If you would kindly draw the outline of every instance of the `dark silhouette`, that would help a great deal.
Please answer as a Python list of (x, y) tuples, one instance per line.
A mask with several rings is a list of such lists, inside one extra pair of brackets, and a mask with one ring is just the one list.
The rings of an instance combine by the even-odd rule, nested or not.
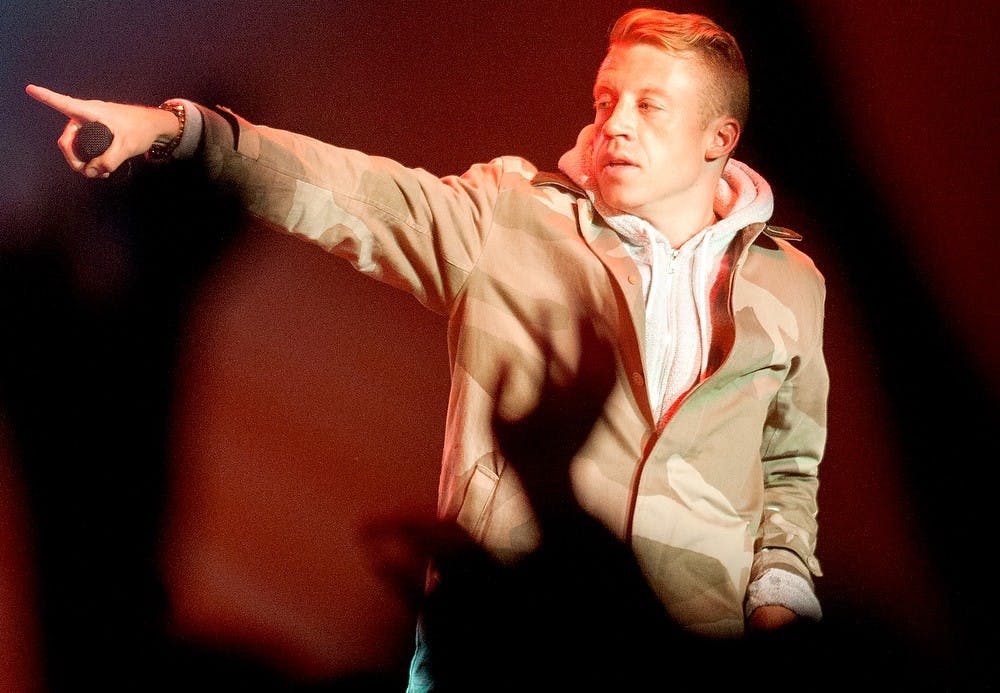
[(149, 690), (168, 685), (172, 656), (165, 629), (166, 603), (158, 567), (165, 486), (168, 425), (179, 324), (199, 276), (241, 226), (242, 210), (236, 199), (208, 183), (196, 164), (138, 171), (131, 181), (93, 186), (66, 185), (58, 208), (44, 210), (42, 228), (31, 228), (16, 219), (8, 220), (9, 238), (22, 239), (0, 252), (0, 316), (6, 333), (0, 343), (0, 407), (10, 422), (12, 449), (27, 488), (42, 637), (41, 651), (47, 691), (76, 691), (89, 682), (105, 690)]
[[(174, 354), (180, 317), (201, 274), (243, 224), (238, 200), (208, 184), (194, 163), (161, 169), (143, 170), (124, 184), (80, 189), (81, 197), (30, 243), (2, 253), (2, 312), (10, 338), (3, 341), (0, 393), (28, 490), (37, 563), (47, 691), (70, 691), (92, 682), (105, 690), (196, 690), (222, 687), (247, 691), (366, 693), (402, 690), (404, 672), (361, 672), (322, 683), (295, 681), (252, 658), (176, 639), (165, 628), (166, 606), (157, 567)], [(538, 550), (512, 566), (497, 563), (455, 525), (385, 518), (368, 529), (375, 560), (382, 560), (385, 578), (422, 609), (422, 628), (434, 654), (431, 665), (447, 691), (628, 691), (663, 685), (755, 688), (754, 670), (775, 660), (788, 675), (814, 682), (813, 691), (854, 684), (860, 671), (869, 684), (902, 686), (909, 690), (935, 690), (941, 681), (894, 630), (862, 614), (856, 620), (797, 625), (783, 632), (735, 641), (705, 641), (683, 633), (672, 624), (640, 572), (630, 549), (579, 507), (572, 493), (568, 466), (603, 407), (613, 376), (613, 353), (601, 338), (590, 331), (577, 367), (555, 362), (540, 340), (548, 361), (548, 378), (534, 411), (517, 421), (494, 415), (497, 443), (521, 479), (543, 528)], [(66, 228), (99, 235), (118, 250), (110, 274), (88, 289), (72, 254), (75, 245)], [(424, 566), (429, 559), (436, 570), (436, 586), (424, 597)], [(164, 213), (164, 198), (176, 201), (170, 213)]]
[(683, 632), (670, 619), (643, 576), (630, 549), (576, 503), (571, 486), (568, 466), (601, 412), (614, 375), (613, 351), (591, 330), (582, 333), (588, 336), (577, 372), (549, 358), (548, 377), (535, 409), (515, 422), (495, 414), (494, 427), (499, 448), (516, 471), (533, 504), (543, 534), (539, 548), (513, 566), (496, 562), (455, 525), (412, 522), (380, 523), (371, 529), (383, 542), (388, 536), (409, 547), (383, 566), (388, 579), (416, 600), (422, 592), (418, 557), (427, 556), (433, 561), (435, 577), (423, 605), (422, 628), (431, 653), (431, 670), (444, 691), (641, 691), (659, 688), (726, 690), (766, 690), (774, 681), (757, 671), (773, 665), (809, 690), (846, 690), (863, 677), (866, 685), (900, 686), (899, 690), (940, 690), (940, 672), (913, 657), (916, 651), (895, 630), (864, 615), (851, 622), (818, 623), (803, 621), (779, 631), (755, 634), (739, 640), (712, 640)]
[[(140, 675), (147, 664), (165, 676), (148, 652), (173, 649), (170, 661), (176, 678), (244, 690), (398, 690), (379, 677), (311, 685), (293, 684), (254, 661), (169, 640), (160, 633), (161, 589), (152, 566), (162, 487), (162, 448), (175, 323), (191, 281), (222, 239), (218, 226), (206, 223), (204, 236), (186, 205), (204, 212), (206, 205), (197, 185), (178, 195), (185, 176), (158, 172), (169, 179), (170, 216), (152, 194), (144, 223), (127, 227), (125, 192), (83, 188), (78, 181), (59, 186), (59, 206), (38, 211), (42, 237), (28, 245), (5, 245), (0, 254), (0, 303), (5, 330), (0, 367), (0, 405), (8, 418), (31, 501), (34, 548), (37, 555), (49, 676), (66, 691), (95, 679), (103, 689), (114, 689), (117, 675)], [(794, 652), (822, 660), (816, 672), (801, 661), (810, 682), (892, 683), (918, 690), (961, 690), (966, 676), (989, 682), (988, 611), (972, 577), (970, 557), (981, 544), (990, 485), (977, 474), (949, 474), (942, 499), (941, 461), (980, 460), (992, 449), (989, 423), (996, 413), (996, 395), (941, 316), (927, 282), (906, 259), (908, 233), (878, 197), (863, 171), (869, 164), (851, 157), (843, 126), (826, 106), (834, 100), (817, 74), (812, 29), (792, 2), (729, 9), (749, 55), (760, 94), (744, 145), (764, 161), (805, 163), (764, 168), (790, 172), (782, 182), (827, 229), (847, 273), (838, 283), (854, 288), (871, 334), (871, 366), (892, 399), (892, 420), (883, 427), (898, 430), (920, 529), (935, 571), (944, 575), (951, 605), (962, 622), (958, 668), (948, 685), (924, 675), (932, 663), (918, 657), (893, 628), (827, 601), (827, 621), (806, 633), (767, 639), (781, 646), (768, 651), (759, 640), (740, 644), (743, 650), (761, 649), (766, 655), (743, 672), (748, 686), (761, 666), (795, 670)], [(96, 291), (73, 260), (74, 247), (94, 242), (127, 259), (117, 276), (102, 276)], [(540, 572), (550, 541), (524, 565), (500, 568), (471, 550), (446, 555), (459, 568), (468, 559), (503, 584), (526, 584), (532, 565)], [(691, 665), (672, 666), (673, 653), (652, 664), (663, 687)], [(738, 667), (737, 660), (722, 656), (702, 670), (701, 682)], [(143, 337), (130, 336), (126, 343), (151, 346), (142, 365), (119, 338), (138, 327)], [(441, 612), (464, 603), (456, 590), (440, 594)], [(817, 140), (804, 126), (818, 122), (829, 135)], [(9, 218), (4, 225), (15, 239), (24, 221)], [(926, 435), (928, 431), (962, 431), (962, 438)], [(429, 553), (441, 544), (418, 544), (415, 549)], [(520, 629), (529, 630), (539, 612), (524, 621)], [(582, 620), (589, 593), (574, 616)], [(574, 522), (563, 517), (566, 539)], [(440, 528), (456, 545), (461, 537)], [(924, 377), (931, 363), (940, 375)]]

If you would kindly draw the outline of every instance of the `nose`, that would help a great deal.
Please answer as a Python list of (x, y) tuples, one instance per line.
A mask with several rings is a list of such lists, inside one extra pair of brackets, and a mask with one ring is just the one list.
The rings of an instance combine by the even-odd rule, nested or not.
[(615, 104), (613, 109), (604, 122), (602, 126), (602, 130), (607, 137), (629, 137), (634, 131), (634, 115), (627, 106), (623, 98)]

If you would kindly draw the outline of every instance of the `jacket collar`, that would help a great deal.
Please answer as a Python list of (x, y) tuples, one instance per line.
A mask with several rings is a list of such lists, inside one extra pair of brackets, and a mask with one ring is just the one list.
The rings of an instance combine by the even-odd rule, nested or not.
[[(530, 182), (534, 186), (552, 186), (560, 188), (576, 196), (586, 198), (587, 194), (585, 190), (561, 172), (552, 172), (538, 171)], [(790, 229), (762, 222), (755, 222), (744, 228), (751, 234), (751, 241), (761, 234), (773, 238), (791, 241), (800, 241), (804, 238), (798, 233)]]

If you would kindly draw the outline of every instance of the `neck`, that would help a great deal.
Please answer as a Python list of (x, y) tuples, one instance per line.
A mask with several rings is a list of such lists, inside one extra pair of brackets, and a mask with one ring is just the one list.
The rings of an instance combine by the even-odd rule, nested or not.
[(708, 226), (717, 221), (714, 209), (714, 204), (718, 177), (713, 180), (707, 180), (691, 189), (689, 194), (677, 200), (662, 210), (656, 210), (648, 216), (639, 214), (644, 218), (666, 237), (672, 248), (678, 248)]
[(715, 214), (709, 209), (709, 213), (693, 223), (658, 224), (651, 220), (652, 225), (666, 237), (672, 248), (677, 249), (704, 229), (717, 221)]

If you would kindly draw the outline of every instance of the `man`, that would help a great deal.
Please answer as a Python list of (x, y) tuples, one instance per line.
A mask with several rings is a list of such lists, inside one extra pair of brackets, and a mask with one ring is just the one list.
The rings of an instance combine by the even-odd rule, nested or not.
[[(595, 118), (560, 161), (560, 174), (543, 174), (525, 160), (507, 156), (445, 179), (287, 132), (252, 125), (231, 112), (216, 112), (182, 100), (154, 108), (75, 99), (31, 85), (28, 94), (70, 117), (59, 144), (71, 167), (90, 177), (106, 176), (124, 161), (148, 151), (156, 158), (201, 156), (211, 174), (240, 188), (253, 215), (348, 259), (360, 271), (411, 293), (424, 305), (447, 316), (452, 381), (442, 465), (439, 514), (460, 524), (497, 562), (514, 564), (540, 546), (543, 531), (516, 471), (497, 449), (491, 426), (494, 412), (511, 421), (528, 414), (553, 369), (571, 378), (580, 369), (583, 316), (614, 350), (615, 381), (590, 435), (571, 461), (572, 488), (579, 505), (631, 548), (640, 568), (672, 620), (698, 635), (724, 638), (821, 616), (811, 577), (821, 574), (815, 556), (817, 471), (825, 440), (827, 375), (822, 352), (823, 280), (809, 259), (789, 244), (798, 234), (766, 224), (774, 205), (769, 186), (758, 174), (731, 157), (746, 120), (748, 92), (744, 61), (733, 38), (705, 17), (642, 9), (626, 13), (616, 24), (594, 86)], [(90, 161), (81, 161), (71, 148), (78, 126), (93, 119), (107, 124), (115, 136), (108, 151)], [(427, 687), (415, 665), (414, 688)]]

